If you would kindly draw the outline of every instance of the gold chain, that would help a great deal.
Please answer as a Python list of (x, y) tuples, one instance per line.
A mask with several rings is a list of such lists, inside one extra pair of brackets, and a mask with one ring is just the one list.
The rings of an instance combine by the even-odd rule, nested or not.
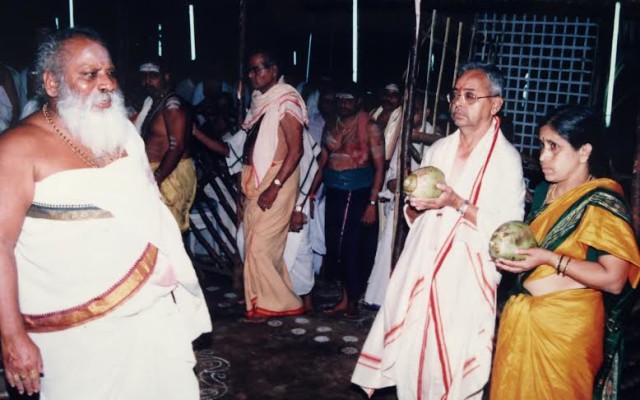
[[(560, 197), (555, 195), (558, 184), (556, 182), (549, 187), (545, 200), (546, 205), (547, 204), (551, 203), (556, 200), (557, 197)], [(585, 182), (585, 183), (593, 180), (595, 178), (590, 174)]]
[(50, 115), (48, 108), (48, 104), (43, 104), (42, 111), (48, 123), (54, 131), (58, 134), (60, 138), (68, 147), (72, 149), (77, 156), (84, 162), (88, 165), (95, 168), (99, 165), (93, 161), (90, 157), (71, 141), (71, 139), (60, 130), (54, 123)]

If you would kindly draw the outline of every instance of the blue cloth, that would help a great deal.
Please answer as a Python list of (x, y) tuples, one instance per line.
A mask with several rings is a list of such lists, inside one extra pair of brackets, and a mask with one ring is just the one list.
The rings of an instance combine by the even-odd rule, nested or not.
[(327, 168), (323, 169), (323, 181), (327, 188), (349, 191), (365, 188), (369, 188), (373, 185), (374, 171), (373, 167), (367, 166), (369, 167), (358, 168), (339, 171)]

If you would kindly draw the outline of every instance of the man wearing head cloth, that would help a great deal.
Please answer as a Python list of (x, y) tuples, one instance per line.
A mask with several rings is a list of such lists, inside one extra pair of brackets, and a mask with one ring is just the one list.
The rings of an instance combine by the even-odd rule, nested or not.
[(316, 190), (322, 180), (326, 188), (325, 225), (326, 254), (325, 263), (329, 277), (338, 279), (342, 284), (342, 298), (334, 307), (325, 311), (328, 315), (358, 316), (358, 302), (363, 292), (375, 255), (378, 231), (377, 218), (377, 198), (382, 184), (384, 169), (384, 138), (379, 127), (361, 107), (361, 101), (354, 83), (349, 83), (336, 92), (336, 120), (326, 124), (323, 136), (322, 151), (318, 161), (321, 169), (314, 180), (312, 192)]
[(189, 212), (194, 200), (197, 182), (194, 164), (188, 153), (188, 145), (192, 132), (192, 121), (188, 103), (173, 91), (170, 82), (170, 75), (156, 62), (146, 62), (140, 65), (139, 72), (142, 85), (149, 95), (143, 104), (143, 108), (135, 120), (135, 124), (144, 140), (146, 152), (164, 201), (176, 219), (182, 232), (186, 231), (189, 227)]
[(191, 342), (211, 327), (207, 306), (175, 220), (161, 199), (140, 137), (126, 115), (123, 98), (114, 75), (114, 67), (105, 45), (95, 32), (82, 29), (59, 30), (42, 42), (37, 55), (37, 91), (47, 101), (40, 112), (33, 113), (0, 138), (0, 322), (4, 371), (8, 382), (20, 393), (31, 394), (40, 391), (42, 400), (173, 399), (199, 399), (199, 385), (194, 373), (195, 359)]
[(399, 87), (394, 83), (389, 83), (384, 86), (381, 96), (381, 105), (371, 113), (372, 119), (379, 124), (384, 133), (385, 141), (385, 162), (390, 162), (399, 136), (402, 122), (402, 110), (401, 103), (402, 99)]

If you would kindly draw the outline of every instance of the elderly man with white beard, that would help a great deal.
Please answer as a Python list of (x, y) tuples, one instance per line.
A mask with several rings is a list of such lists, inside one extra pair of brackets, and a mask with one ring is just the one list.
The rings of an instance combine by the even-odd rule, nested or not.
[(114, 68), (105, 45), (92, 30), (69, 29), (57, 32), (44, 41), (37, 53), (40, 94), (48, 100), (40, 112), (33, 114), (0, 138), (0, 325), (1, 344), (6, 379), (21, 393), (41, 392), (41, 399), (199, 399), (199, 387), (193, 371), (195, 360), (191, 342), (202, 333), (210, 331), (211, 324), (202, 292), (189, 259), (186, 255), (176, 221), (162, 201), (144, 150), (144, 144), (125, 114), (122, 97), (113, 74)]

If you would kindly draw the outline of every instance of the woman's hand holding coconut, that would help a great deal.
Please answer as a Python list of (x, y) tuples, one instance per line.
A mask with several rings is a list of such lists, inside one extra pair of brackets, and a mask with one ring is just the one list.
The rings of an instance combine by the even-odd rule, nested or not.
[(520, 273), (528, 271), (537, 267), (540, 265), (555, 265), (558, 259), (558, 255), (548, 250), (537, 247), (527, 249), (520, 249), (516, 251), (516, 254), (523, 256), (524, 260), (519, 261), (501, 258), (497, 258), (494, 260), (497, 267), (503, 270), (514, 273)]

